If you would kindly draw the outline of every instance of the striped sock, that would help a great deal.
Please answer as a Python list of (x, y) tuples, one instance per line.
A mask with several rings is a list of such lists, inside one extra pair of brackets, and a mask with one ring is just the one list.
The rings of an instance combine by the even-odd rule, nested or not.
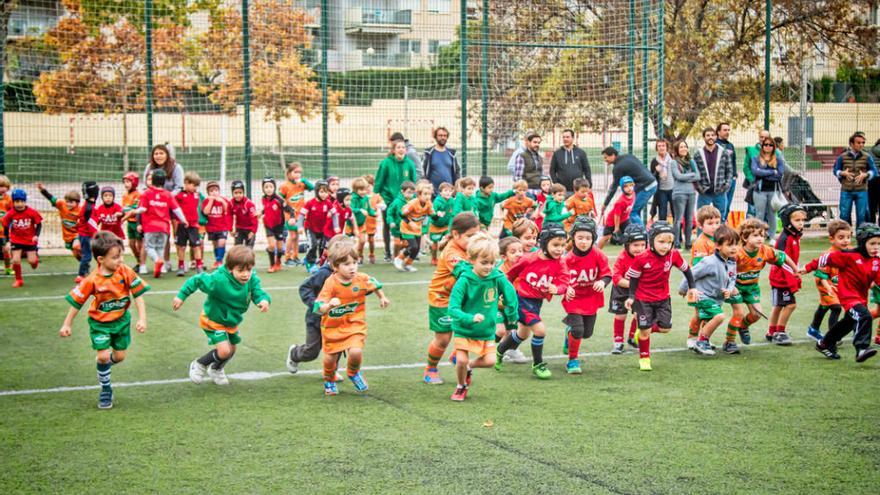
[(761, 319), (759, 315), (750, 313), (745, 316), (745, 317), (743, 321), (744, 326), (742, 327), (747, 329), (750, 326)]
[[(544, 337), (539, 337), (533, 336), (531, 340), (531, 346), (533, 357), (533, 361), (535, 365), (542, 363), (543, 361), (542, 357), (544, 341)], [(516, 336), (516, 333), (512, 334)]]
[(437, 368), (439, 362), (442, 358), (446, 348), (436, 347), (433, 341), (428, 345), (428, 351), (427, 368)]
[(97, 365), (97, 375), (98, 381), (102, 388), (103, 389), (110, 389), (111, 385), (111, 363), (102, 363), (98, 362)]
[(725, 342), (735, 342), (739, 329), (731, 324), (728, 324), (725, 336)]

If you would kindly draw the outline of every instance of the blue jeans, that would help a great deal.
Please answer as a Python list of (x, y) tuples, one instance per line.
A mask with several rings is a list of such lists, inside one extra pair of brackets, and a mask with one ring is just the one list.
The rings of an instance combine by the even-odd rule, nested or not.
[(851, 218), (852, 206), (854, 202), (856, 206), (856, 222), (855, 226), (857, 227), (866, 221), (866, 217), (868, 210), (868, 195), (867, 191), (841, 191), (839, 208), (840, 212), (840, 218), (848, 222), (852, 225)]
[(630, 217), (630, 222), (633, 222), (638, 225), (644, 225), (641, 216), (643, 211), (657, 190), (657, 186), (656, 183), (653, 187), (637, 192), (636, 195)]
[(79, 235), (78, 238), (81, 248), (81, 256), (78, 274), (80, 276), (84, 276), (88, 275), (90, 268), (90, 263), (92, 259), (91, 240), (93, 238)]
[[(723, 212), (727, 211), (727, 193), (705, 194), (699, 194), (697, 201), (697, 209), (710, 204), (716, 207), (723, 215)], [(726, 217), (722, 216), (722, 223), (726, 223)]]
[(725, 209), (721, 211), (723, 220), (726, 221), (728, 217), (731, 207), (735, 191), (736, 185), (736, 178), (732, 178), (730, 183), (730, 187), (726, 195), (726, 202)]

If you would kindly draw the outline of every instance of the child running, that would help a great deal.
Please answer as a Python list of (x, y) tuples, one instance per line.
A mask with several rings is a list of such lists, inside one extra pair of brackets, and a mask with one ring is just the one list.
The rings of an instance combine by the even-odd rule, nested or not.
[(394, 259), (394, 267), (402, 271), (414, 272), (418, 270), (413, 266), (413, 262), (418, 255), (420, 250), (423, 226), (434, 213), (431, 197), (433, 193), (433, 188), (429, 181), (416, 185), (416, 197), (401, 208), (401, 221), (400, 230), (402, 239), (407, 243), (407, 247)]
[[(500, 257), (502, 261), (498, 269), (506, 275), (512, 266), (516, 264), (523, 255), (523, 244), (517, 237), (509, 236), (502, 239), (498, 242)], [(503, 310), (503, 303), (499, 307), (499, 313), (496, 318), (499, 322), (496, 329), (495, 339), (496, 345), (512, 331), (517, 330), (517, 321), (502, 323), (504, 319), (502, 314)], [(508, 350), (504, 356), (504, 360), (513, 362), (517, 364), (526, 364), (530, 360), (518, 350)]]
[(121, 206), (115, 202), (115, 189), (111, 186), (105, 186), (100, 189), (101, 204), (95, 208), (94, 215), (101, 231), (110, 231), (124, 241), (125, 236), (122, 219), (125, 214)]
[(530, 253), (538, 250), (537, 245), (539, 233), (539, 228), (536, 222), (528, 218), (521, 218), (512, 224), (511, 231), (513, 236), (521, 241), (524, 253)]
[(325, 227), (329, 220), (329, 216), (333, 207), (333, 201), (330, 197), (330, 192), (328, 184), (322, 180), (315, 182), (315, 196), (304, 205), (299, 218), (299, 227), (307, 229), (310, 239), (310, 246), (306, 256), (305, 265), (307, 270), (311, 273), (317, 268), (315, 264), (325, 249), (326, 239), (324, 235)]
[(185, 173), (183, 189), (174, 196), (187, 221), (187, 225), (178, 224), (175, 235), (175, 244), (177, 252), (178, 264), (176, 275), (180, 277), (185, 276), (187, 270), (185, 259), (187, 244), (191, 251), (191, 258), (195, 260), (197, 273), (204, 271), (202, 255), (202, 237), (199, 231), (199, 224), (202, 218), (201, 205), (205, 198), (198, 190), (200, 179), (199, 175), (192, 171)]
[(531, 198), (527, 196), (528, 184), (523, 180), (519, 180), (513, 184), (514, 195), (502, 203), (502, 209), (504, 213), (504, 224), (501, 236), (502, 238), (513, 235), (512, 229), (515, 222), (522, 218), (526, 218), (529, 214), (533, 213), (537, 203)]
[(449, 225), (453, 217), (452, 213), (454, 205), (452, 195), (454, 191), (454, 187), (450, 183), (444, 182), (438, 186), (439, 193), (434, 200), (433, 205), (433, 214), (431, 218), (429, 229), (429, 237), (431, 253), (431, 265), (436, 266), (439, 253), (439, 244), (447, 236), (449, 229)]
[(382, 286), (376, 279), (358, 271), (358, 258), (355, 242), (340, 242), (335, 244), (328, 251), (328, 261), (334, 272), (326, 281), (313, 306), (313, 311), (321, 315), (324, 380), (324, 395), (336, 395), (338, 391), (335, 379), (337, 364), (340, 354), (345, 353), (347, 357), (347, 375), (358, 392), (368, 391), (368, 385), (360, 370), (363, 358), (363, 350), (367, 333), (365, 300), (368, 295), (374, 292), (378, 295), (380, 308), (386, 308), (390, 302), (382, 290)]
[(278, 187), (278, 194), (285, 200), (287, 206), (292, 210), (285, 210), (285, 228), (287, 232), (287, 239), (285, 259), (285, 266), (297, 266), (302, 264), (299, 258), (299, 230), (297, 224), (298, 217), (305, 203), (305, 192), (314, 190), (314, 185), (302, 177), (303, 172), (302, 167), (298, 162), (292, 162), (287, 165), (286, 174), (287, 180)]
[(607, 257), (601, 250), (593, 248), (597, 233), (595, 221), (585, 215), (577, 217), (570, 231), (572, 245), (571, 250), (563, 260), (569, 272), (570, 283), (562, 302), (566, 315), (562, 322), (567, 325), (564, 352), (568, 354), (566, 368), (567, 374), (582, 374), (582, 369), (578, 357), (582, 339), (589, 339), (593, 334), (598, 310), (604, 306), (604, 291), (612, 279)]
[[(499, 253), (498, 244), (487, 234), (481, 231), (470, 239), (467, 250), (468, 262), (459, 263), (454, 270), (457, 280), (450, 294), (448, 312), (454, 337), (455, 361), (458, 384), (451, 397), (452, 401), (465, 401), (472, 382), (472, 369), (493, 367), (496, 359), (494, 338), (499, 312), (499, 302), (503, 301), (503, 321), (512, 324), (517, 320), (517, 296), (514, 288), (502, 272), (495, 266)], [(476, 359), (470, 360), (470, 353), (476, 354)]]
[(81, 251), (80, 263), (77, 277), (75, 283), (81, 282), (89, 272), (92, 258), (91, 247), (91, 241), (98, 229), (97, 219), (94, 213), (96, 206), (96, 202), (99, 196), (100, 189), (97, 183), (93, 181), (87, 181), (82, 183), (82, 191), (84, 199), (83, 205), (81, 206), (77, 223), (77, 238), (79, 242)]
[(479, 180), (479, 190), (476, 194), (475, 200), (478, 217), (482, 226), (485, 228), (489, 227), (494, 217), (495, 205), (503, 202), (514, 195), (516, 191), (512, 190), (502, 193), (498, 193), (494, 191), (495, 184), (493, 178), (488, 176), (482, 176)]
[(135, 327), (140, 334), (147, 330), (147, 318), (144, 299), (140, 297), (149, 290), (149, 286), (132, 269), (125, 265), (123, 257), (124, 245), (122, 240), (109, 231), (103, 231), (96, 234), (91, 245), (98, 267), (84, 279), (65, 298), (71, 306), (59, 332), (62, 338), (72, 336), (71, 326), (75, 317), (89, 298), (94, 297), (88, 312), (89, 332), (92, 347), (97, 353), (97, 375), (100, 386), (98, 409), (109, 409), (113, 407), (113, 392), (111, 384), (111, 367), (123, 361), (130, 343), (131, 314), (128, 310), (133, 298), (138, 315)]
[(374, 217), (378, 214), (373, 208), (371, 204), (370, 192), (370, 185), (364, 177), (358, 177), (352, 183), (351, 208), (357, 227), (357, 243), (359, 260), (363, 263), (363, 252), (366, 241), (366, 224), (369, 217)]
[(595, 200), (588, 180), (584, 178), (578, 178), (573, 181), (574, 194), (565, 201), (565, 208), (573, 214), (563, 224), (566, 229), (570, 231), (573, 224), (578, 216), (585, 215), (591, 217), (595, 216)]
[(261, 287), (260, 280), (254, 269), (255, 257), (253, 250), (241, 244), (230, 249), (224, 265), (210, 273), (206, 272), (195, 275), (188, 279), (178, 292), (172, 303), (172, 309), (177, 312), (188, 297), (198, 291), (205, 293), (206, 297), (199, 320), (199, 324), (213, 349), (190, 363), (189, 370), (189, 379), (196, 384), (201, 384), (207, 374), (216, 385), (228, 385), (229, 381), (225, 373), (225, 367), (235, 354), (237, 345), (242, 341), (238, 328), (252, 301), (263, 313), (268, 311), (272, 299)]
[[(139, 225), (144, 235), (144, 242), (146, 254), (154, 261), (154, 278), (161, 278), (165, 247), (169, 236), (171, 217), (172, 212), (184, 227), (188, 226), (187, 220), (177, 202), (170, 192), (164, 189), (165, 175), (164, 170), (158, 169), (151, 173), (151, 186), (142, 195), (137, 211), (139, 215)], [(141, 269), (146, 270), (145, 264), (141, 264)]]
[(207, 195), (206, 199), (202, 202), (202, 211), (207, 218), (206, 229), (208, 240), (212, 241), (215, 260), (212, 268), (216, 269), (222, 266), (226, 251), (226, 245), (228, 234), (232, 227), (232, 218), (231, 205), (228, 199), (222, 196), (219, 182), (215, 181), (209, 181), (206, 187)]
[(378, 216), (385, 210), (387, 206), (384, 202), (381, 195), (373, 192), (374, 189), (375, 179), (373, 175), (364, 176), (369, 186), (368, 190), (369, 202), (370, 206), (377, 213), (374, 215), (367, 215), (364, 229), (369, 250), (369, 260), (370, 264), (375, 264), (375, 237), (377, 230)]
[(877, 354), (877, 349), (871, 347), (872, 316), (867, 307), (868, 292), (872, 284), (880, 284), (880, 227), (873, 223), (863, 223), (856, 231), (857, 249), (827, 253), (807, 264), (801, 272), (808, 273), (819, 268), (830, 267), (838, 269), (838, 296), (841, 304), (846, 312), (844, 318), (835, 324), (824, 337), (816, 345), (816, 349), (826, 357), (835, 360), (840, 359), (837, 349), (838, 343), (850, 332), (854, 331), (853, 344), (856, 350), (855, 361), (861, 363)]
[(126, 236), (133, 255), (136, 259), (135, 271), (139, 272), (144, 255), (143, 250), (143, 233), (138, 231), (137, 215), (135, 210), (138, 208), (141, 194), (138, 189), (139, 177), (137, 173), (133, 172), (129, 172), (123, 175), (123, 184), (125, 191), (122, 198), (122, 207), (125, 214), (124, 219), (126, 222)]
[(246, 195), (244, 181), (236, 180), (231, 183), (232, 199), (231, 206), (231, 210), (233, 222), (233, 229), (234, 245), (244, 245), (253, 249), (256, 238), (256, 233), (258, 229), (258, 216), (255, 205)]
[(458, 180), (456, 184), (457, 190), (454, 201), (453, 212), (453, 218), (462, 212), (471, 212), (477, 215), (479, 214), (476, 199), (474, 195), (476, 187), (476, 183), (472, 177), (463, 177)]
[[(697, 293), (695, 304), (699, 321), (699, 337), (693, 349), (698, 354), (710, 356), (716, 355), (710, 344), (710, 339), (714, 332), (724, 321), (725, 317), (722, 307), (722, 303), (738, 293), (736, 286), (737, 266), (736, 256), (739, 250), (739, 233), (723, 224), (714, 232), (715, 251), (712, 255), (703, 257), (692, 269), (692, 275)], [(728, 354), (736, 354), (740, 352), (734, 342), (726, 342), (723, 351)]]
[(262, 200), (262, 216), (267, 238), (267, 253), (269, 260), (268, 274), (280, 271), (284, 252), (285, 228), (285, 215), (292, 215), (293, 213), (289, 205), (284, 198), (276, 193), (276, 183), (272, 177), (267, 177), (262, 180), (261, 188), (263, 193)]
[(502, 371), (502, 357), (508, 349), (517, 349), (520, 344), (531, 336), (531, 345), (533, 364), (533, 375), (542, 380), (549, 379), (552, 374), (543, 358), (543, 347), (546, 330), (541, 318), (540, 313), (544, 299), (550, 300), (552, 296), (565, 294), (569, 285), (569, 275), (561, 258), (564, 253), (567, 235), (560, 224), (547, 222), (539, 236), (540, 251), (526, 254), (507, 272), (507, 277), (514, 285), (518, 294), (519, 328), (503, 339), (498, 346), (495, 367), (497, 371)]
[(79, 241), (77, 238), (77, 226), (80, 209), (81, 194), (75, 190), (68, 191), (65, 195), (63, 199), (56, 199), (50, 192), (45, 189), (43, 183), (37, 181), (36, 186), (40, 192), (57, 210), (61, 221), (62, 237), (66, 249), (70, 250), (72, 254), (77, 260), (81, 260), (81, 251)]
[[(766, 340), (782, 346), (792, 345), (792, 341), (786, 330), (787, 323), (791, 315), (797, 307), (795, 295), (801, 287), (801, 280), (797, 271), (785, 266), (772, 266), (770, 272), (770, 281), (773, 307), (769, 323), (769, 332), (764, 336)], [(780, 209), (778, 213), (782, 223), (783, 231), (777, 238), (776, 249), (785, 253), (787, 258), (797, 265), (799, 261), (800, 241), (806, 219), (806, 210), (799, 204), (789, 203)]]
[[(835, 267), (826, 266), (814, 271), (816, 288), (819, 294), (819, 305), (816, 310), (812, 321), (807, 331), (807, 336), (817, 342), (823, 338), (821, 327), (825, 314), (830, 312), (828, 324), (829, 331), (838, 321), (842, 308), (838, 296), (838, 271)], [(851, 227), (846, 221), (835, 219), (828, 222), (829, 241), (831, 246), (825, 253), (840, 252), (850, 249), (852, 233)]]
[(674, 238), (674, 230), (667, 222), (658, 221), (653, 224), (648, 236), (648, 250), (636, 257), (627, 273), (630, 280), (629, 297), (626, 302), (626, 309), (634, 309), (638, 316), (639, 333), (637, 341), (639, 348), (639, 365), (641, 371), (651, 371), (650, 346), (650, 337), (652, 332), (669, 333), (672, 325), (672, 310), (670, 298), (669, 281), (671, 268), (675, 265), (685, 276), (688, 288), (687, 295), (689, 301), (695, 301), (697, 297), (693, 276), (690, 267), (677, 250), (672, 249)]
[(9, 239), (11, 252), (12, 264), (15, 279), (12, 285), (13, 289), (23, 287), (21, 260), (23, 253), (34, 271), (39, 266), (38, 247), (39, 238), (42, 228), (42, 217), (37, 211), (27, 205), (27, 193), (22, 189), (14, 189), (11, 194), (13, 206), (2, 218), (2, 225), (5, 238)]
[(450, 226), (450, 232), (440, 247), (441, 251), (435, 271), (428, 287), (428, 316), (429, 330), (433, 333), (433, 337), (428, 347), (427, 354), (427, 362), (423, 375), (423, 381), (430, 385), (438, 385), (444, 383), (438, 371), (438, 364), (442, 358), (451, 340), (452, 334), (451, 321), (448, 315), (449, 296), (455, 281), (453, 270), (460, 261), (467, 258), (467, 247), (470, 238), (480, 230), (479, 219), (472, 213), (467, 212), (454, 216)]
[(564, 186), (560, 184), (554, 184), (551, 187), (551, 195), (547, 200), (541, 214), (544, 222), (562, 223), (572, 216), (572, 212), (566, 210), (565, 205), (565, 196), (566, 190)]
[(624, 231), (624, 247), (616, 260), (611, 272), (612, 276), (612, 288), (609, 300), (609, 313), (614, 314), (613, 327), (613, 347), (611, 353), (617, 355), (624, 353), (624, 336), (627, 314), (632, 313), (634, 314), (630, 324), (627, 342), (631, 347), (639, 348), (634, 339), (637, 323), (637, 316), (625, 304), (629, 296), (630, 281), (626, 274), (636, 257), (643, 253), (647, 248), (647, 233), (641, 224), (630, 224)]
[(634, 180), (628, 176), (623, 176), (619, 182), (621, 194), (615, 202), (612, 208), (605, 217), (603, 234), (597, 245), (601, 250), (612, 236), (621, 236), (625, 230), (629, 222), (630, 215), (635, 201)]
[(386, 218), (388, 222), (391, 240), (394, 244), (393, 253), (394, 258), (393, 263), (397, 269), (397, 260), (402, 250), (405, 246), (405, 242), (402, 238), (401, 230), (402, 218), (402, 210), (405, 205), (410, 202), (415, 194), (415, 183), (408, 181), (404, 181), (401, 185), (400, 193), (391, 203), (388, 208)]
[[(700, 207), (697, 212), (696, 218), (700, 233), (698, 237), (691, 248), (691, 265), (695, 266), (705, 257), (714, 255), (716, 246), (714, 237), (716, 230), (721, 226), (721, 213), (716, 207), (710, 204)], [(687, 304), (694, 307), (694, 312), (689, 324), (689, 330), (687, 344), (687, 348), (693, 350), (698, 338), (700, 331), (700, 323), (699, 312), (696, 306), (696, 301)]]

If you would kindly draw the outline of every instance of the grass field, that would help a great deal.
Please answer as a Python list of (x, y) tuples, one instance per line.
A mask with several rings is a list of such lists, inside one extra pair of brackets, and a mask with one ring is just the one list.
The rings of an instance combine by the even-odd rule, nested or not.
[[(798, 296), (800, 304), (789, 327), (798, 344), (788, 348), (760, 344), (746, 347), (742, 355), (703, 358), (683, 349), (689, 310), (679, 298), (675, 298), (673, 334), (654, 337), (654, 372), (639, 373), (636, 353), (610, 357), (612, 319), (603, 310), (594, 336), (582, 348), (585, 374), (571, 377), (563, 372), (561, 308), (556, 302), (546, 305), (547, 348), (554, 377), (544, 383), (533, 378), (527, 365), (506, 365), (505, 371), (478, 370), (467, 402), (451, 403), (453, 369), (441, 369), (448, 383), (436, 388), (419, 383), (429, 334), (426, 328), (426, 284), (431, 272), (424, 263), (416, 274), (399, 274), (385, 264), (365, 268), (386, 284), (392, 306), (382, 312), (373, 297), (368, 304), (370, 332), (364, 356), (371, 391), (359, 396), (347, 382), (338, 397), (324, 398), (316, 362), (294, 377), (285, 372), (284, 356), (289, 344), (304, 339), (303, 307), (293, 289), (303, 278), (302, 268), (268, 275), (261, 255), (260, 275), (274, 302), (268, 315), (251, 309), (242, 327), (243, 343), (229, 368), (231, 386), (193, 385), (186, 380), (188, 363), (209, 348), (196, 324), (203, 297), (195, 294), (177, 314), (170, 311), (171, 299), (182, 281), (174, 276), (151, 282), (153, 289), (146, 297), (150, 327), (145, 335), (135, 335), (127, 361), (113, 369), (117, 405), (110, 411), (96, 410), (97, 390), (75, 388), (96, 385), (94, 355), (89, 346), (85, 314), (77, 318), (72, 339), (61, 340), (56, 334), (69, 305), (61, 298), (72, 287), (72, 258), (46, 258), (38, 276), (26, 277), (25, 289), (11, 290), (8, 276), (0, 279), (0, 492), (85, 493), (269, 493), (639, 493), (875, 493), (880, 477), (880, 438), (877, 399), (880, 392), (880, 358), (857, 366), (850, 345), (842, 347), (843, 361), (824, 360), (803, 338), (817, 300), (811, 278)], [(810, 240), (803, 245), (802, 263), (816, 256), (825, 244)], [(760, 321), (752, 330), (757, 342), (767, 323)], [(765, 309), (769, 307), (769, 289), (764, 292)]]

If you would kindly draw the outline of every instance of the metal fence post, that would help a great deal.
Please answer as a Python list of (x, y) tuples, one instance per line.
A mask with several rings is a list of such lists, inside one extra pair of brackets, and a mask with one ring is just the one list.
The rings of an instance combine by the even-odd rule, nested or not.
[(665, 43), (664, 39), (665, 21), (665, 0), (657, 0), (659, 8), (658, 29), (658, 96), (657, 125), (655, 131), (659, 140), (665, 138), (665, 129), (663, 112), (664, 110), (664, 99), (665, 59)]
[(772, 0), (766, 0), (765, 25), (765, 44), (764, 93), (764, 129), (769, 131), (770, 125), (770, 94), (771, 90), (770, 75), (771, 52), (772, 8)]
[(641, 37), (642, 59), (643, 66), (642, 73), (643, 82), (642, 89), (643, 104), (642, 115), (643, 122), (642, 128), (643, 162), (648, 165), (649, 119), (649, 100), (648, 96), (649, 92), (648, 63), (649, 65), (648, 34), (649, 29), (648, 10), (651, 0), (643, 0), (642, 5), (642, 33)]
[(461, 162), (462, 177), (467, 175), (467, 118), (468, 111), (467, 107), (468, 95), (468, 40), (467, 17), (467, 0), (460, 0), (460, 42), (461, 46), (460, 53), (460, 93), (461, 115)]
[(627, 111), (627, 153), (633, 153), (633, 132), (634, 110), (635, 74), (634, 48), (635, 42), (635, 0), (629, 0), (629, 43), (627, 52), (628, 72), (628, 88)]
[(321, 84), (322, 100), (321, 104), (322, 112), (322, 176), (326, 179), (329, 175), (329, 145), (328, 122), (328, 55), (329, 33), (329, 15), (328, 0), (321, 0), (321, 15), (320, 28), (321, 50)]
[(6, 44), (6, 40), (0, 40), (4, 48), (0, 54), (0, 174), (6, 174), (5, 163), (5, 144), (4, 127), (3, 123), (4, 119), (4, 113), (5, 103), (4, 98), (5, 88), (3, 74), (5, 72), (6, 64), (6, 53), (5, 48)]
[(244, 132), (245, 148), (244, 152), (245, 166), (245, 182), (247, 195), (251, 198), (252, 190), (252, 164), (251, 131), (250, 113), (251, 99), (250, 76), (249, 24), (249, 5), (248, 0), (242, 0), (242, 46), (243, 68), (243, 88), (244, 110)]
[(489, 0), (483, 0), (482, 25), (482, 37), (483, 43), (481, 49), (482, 54), (481, 61), (481, 90), (482, 94), (481, 103), (481, 153), (481, 174), (488, 177), (488, 52), (489, 30)]
[(146, 105), (147, 127), (147, 150), (151, 150), (153, 143), (153, 57), (152, 34), (152, 20), (153, 0), (145, 0), (144, 16), (145, 24), (145, 45), (146, 49), (145, 58), (146, 84)]

